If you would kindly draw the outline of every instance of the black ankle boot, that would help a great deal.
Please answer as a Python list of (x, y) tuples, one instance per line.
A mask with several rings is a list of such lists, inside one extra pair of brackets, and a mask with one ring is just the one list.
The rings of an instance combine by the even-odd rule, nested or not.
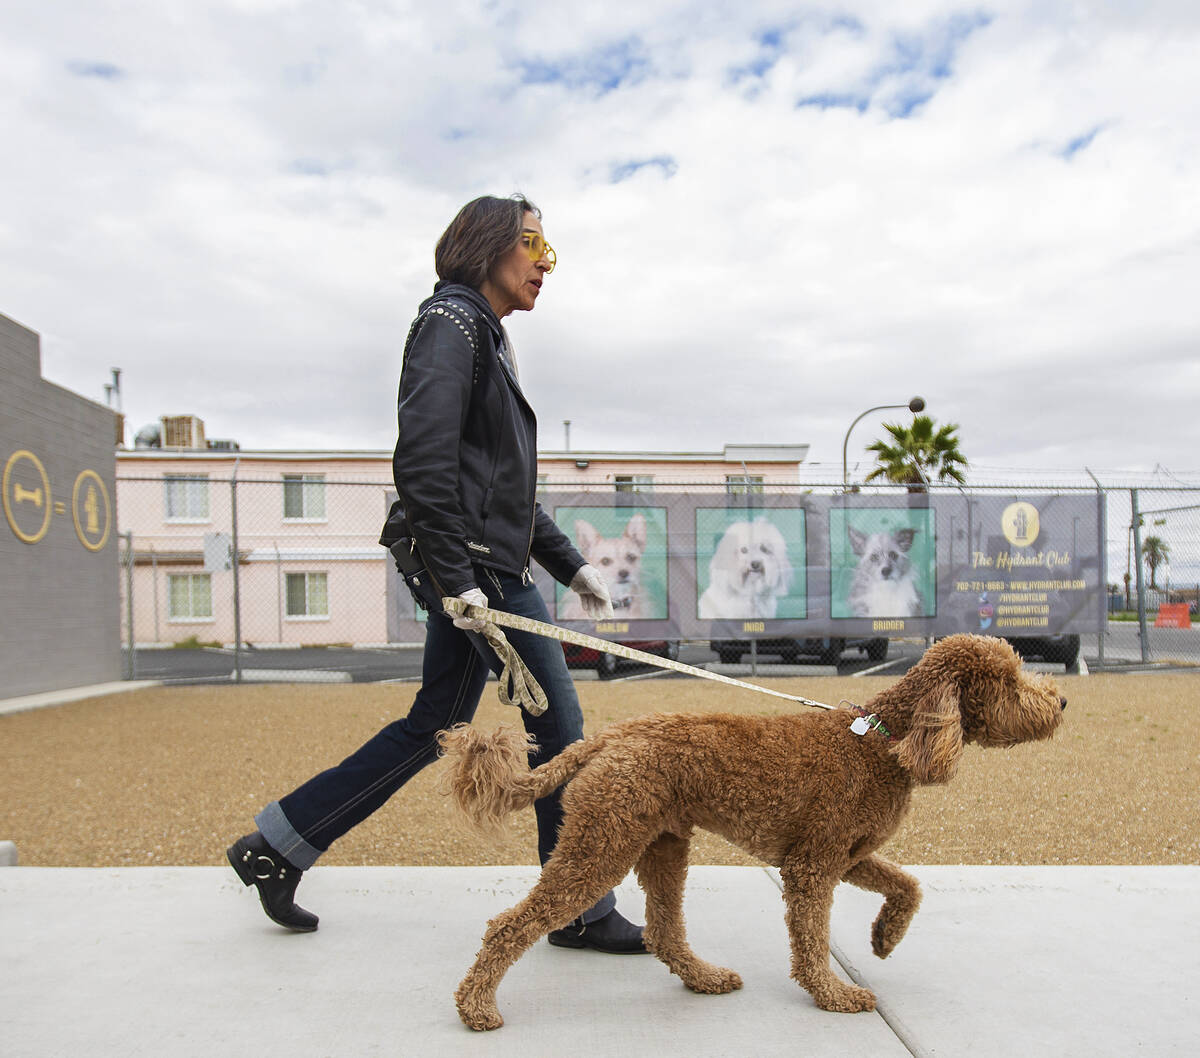
[(269, 845), (261, 833), (257, 831), (241, 838), (227, 850), (227, 858), (245, 886), (255, 885), (263, 908), (270, 920), (288, 929), (299, 932), (314, 932), (318, 926), (319, 917), (294, 904), (294, 895), (303, 872), (295, 868)]
[(612, 954), (642, 954), (647, 952), (643, 937), (643, 928), (630, 923), (615, 908), (598, 920), (585, 924), (580, 918), (559, 929), (552, 931), (548, 936), (549, 943), (555, 946), (579, 949), (589, 949)]

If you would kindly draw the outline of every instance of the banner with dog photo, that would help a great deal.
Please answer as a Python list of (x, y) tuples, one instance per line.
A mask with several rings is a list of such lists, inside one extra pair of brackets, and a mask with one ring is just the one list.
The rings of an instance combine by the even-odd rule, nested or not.
[(834, 508), (829, 511), (830, 575), (830, 616), (835, 619), (852, 618), (883, 618), (902, 619), (935, 617), (937, 612), (937, 547), (935, 512), (928, 507), (894, 507)]
[(778, 508), (754, 510), (700, 507), (695, 512), (695, 562), (698, 598), (695, 617), (703, 621), (769, 621), (807, 618), (806, 512), (799, 508)]
[[(1103, 511), (1093, 497), (1079, 492), (1014, 496), (993, 492), (840, 494), (824, 495), (785, 490), (740, 496), (663, 490), (648, 494), (546, 490), (541, 503), (607, 581), (614, 603), (614, 620), (596, 623), (585, 619), (575, 594), (557, 583), (534, 561), (533, 575), (556, 620), (602, 638), (637, 643), (651, 652), (670, 653), (682, 638), (707, 639), (940, 636), (965, 631), (1007, 635), (1075, 633), (1093, 626), (1103, 607)], [(418, 642), (424, 637), (423, 616), (393, 570), (387, 588), (389, 642)]]
[[(653, 506), (601, 506), (593, 505), (556, 506), (553, 511), (554, 520), (572, 540), (585, 559), (598, 570), (607, 583), (614, 608), (614, 618), (621, 622), (663, 620), (668, 619), (668, 544), (666, 508)], [(555, 613), (558, 620), (566, 622), (587, 620), (577, 595), (562, 585), (555, 585)]]

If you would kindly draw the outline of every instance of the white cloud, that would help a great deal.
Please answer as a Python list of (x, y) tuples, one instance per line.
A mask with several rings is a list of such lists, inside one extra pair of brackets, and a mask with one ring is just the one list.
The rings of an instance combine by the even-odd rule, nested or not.
[[(396, 370), (407, 321), (432, 283), (432, 244), (457, 207), (475, 194), (522, 189), (541, 205), (561, 261), (533, 314), (509, 321), (548, 446), (558, 446), (568, 417), (576, 447), (715, 450), (728, 441), (810, 441), (814, 460), (839, 463), (844, 430), (862, 409), (922, 393), (938, 421), (960, 422), (963, 448), (972, 460), (998, 466), (1195, 466), (1200, 225), (1195, 59), (1200, 23), (1192, 4), (987, 4), (851, 2), (833, 10), (779, 3), (644, 3), (624, 12), (605, 5), (226, 2), (79, 5), (46, 0), (15, 17), (0, 46), (0, 196), (20, 206), (0, 218), (0, 310), (41, 332), (48, 378), (97, 398), (112, 366), (123, 366), (126, 408), (134, 428), (164, 413), (197, 412), (213, 434), (258, 447), (390, 447)], [(862, 423), (854, 448), (878, 435), (878, 423)]]

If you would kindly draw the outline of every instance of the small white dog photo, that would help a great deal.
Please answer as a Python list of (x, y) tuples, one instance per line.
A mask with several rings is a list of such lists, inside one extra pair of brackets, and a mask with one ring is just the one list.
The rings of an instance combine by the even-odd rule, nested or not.
[(698, 612), (701, 619), (775, 618), (779, 600), (790, 592), (794, 572), (787, 554), (787, 542), (778, 528), (764, 517), (734, 522), (726, 529), (709, 564), (710, 583), (699, 599)]

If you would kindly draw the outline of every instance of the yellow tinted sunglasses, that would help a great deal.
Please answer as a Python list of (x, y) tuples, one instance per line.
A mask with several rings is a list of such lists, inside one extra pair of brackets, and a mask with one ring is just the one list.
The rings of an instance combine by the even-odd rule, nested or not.
[(521, 241), (528, 254), (531, 261), (537, 262), (545, 258), (550, 266), (546, 269), (547, 274), (554, 270), (556, 263), (556, 254), (551, 246), (540, 233), (526, 228), (521, 234)]

